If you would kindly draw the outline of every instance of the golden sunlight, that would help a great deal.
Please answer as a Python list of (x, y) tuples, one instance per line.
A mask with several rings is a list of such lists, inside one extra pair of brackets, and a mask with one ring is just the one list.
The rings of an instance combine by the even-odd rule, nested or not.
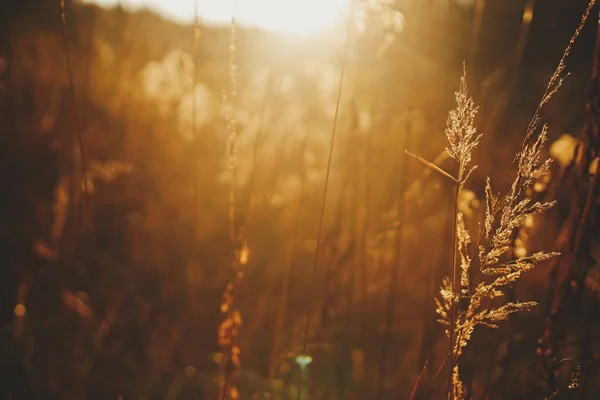
[[(250, 25), (267, 30), (290, 34), (312, 34), (328, 31), (340, 23), (346, 10), (350, 0), (207, 0), (198, 0), (198, 12), (202, 22), (207, 23), (227, 23), (234, 12), (240, 24)], [(82, 0), (88, 3), (95, 3), (102, 6), (115, 6), (120, 4), (126, 8), (148, 8), (168, 18), (181, 22), (189, 23), (193, 21), (195, 13), (195, 0)]]

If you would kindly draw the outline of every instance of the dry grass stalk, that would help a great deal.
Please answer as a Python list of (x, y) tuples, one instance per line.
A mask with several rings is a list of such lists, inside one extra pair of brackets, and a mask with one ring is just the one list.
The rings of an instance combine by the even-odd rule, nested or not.
[[(240, 366), (240, 349), (237, 343), (237, 337), (242, 326), (242, 317), (236, 306), (236, 297), (237, 289), (243, 277), (243, 270), (248, 261), (249, 252), (245, 238), (243, 234), (243, 229), (236, 229), (235, 223), (236, 179), (236, 147), (238, 130), (234, 110), (228, 118), (227, 128), (229, 132), (228, 149), (228, 169), (230, 182), (228, 215), (229, 223), (229, 237), (234, 253), (232, 262), (234, 277), (225, 289), (220, 311), (225, 317), (218, 329), (218, 342), (223, 348), (225, 354), (220, 373), (222, 379), (219, 399), (223, 400), (227, 399), (234, 400), (239, 399), (239, 393), (235, 384), (235, 379), (238, 374)], [(237, 65), (235, 61), (236, 49), (236, 37), (235, 2), (231, 22), (230, 49), (230, 92), (232, 105), (235, 106), (235, 100), (237, 96)]]
[[(495, 308), (492, 301), (505, 296), (507, 288), (515, 283), (523, 273), (531, 270), (539, 263), (559, 255), (554, 252), (540, 252), (507, 262), (503, 261), (503, 257), (509, 250), (514, 230), (523, 225), (528, 217), (538, 214), (553, 206), (555, 202), (533, 202), (525, 194), (541, 176), (550, 169), (551, 159), (541, 160), (541, 151), (547, 139), (547, 125), (542, 125), (540, 112), (562, 85), (567, 76), (566, 69), (566, 60), (588, 17), (596, 0), (590, 0), (579, 25), (570, 40), (556, 69), (549, 82), (536, 111), (527, 128), (526, 134), (517, 151), (512, 165), (498, 195), (494, 195), (489, 177), (486, 182), (486, 208), (484, 220), (476, 246), (478, 254), (473, 257), (470, 252), (471, 237), (464, 222), (464, 216), (455, 209), (455, 241), (453, 252), (458, 252), (460, 260), (460, 289), (456, 288), (457, 256), (453, 257), (453, 274), (451, 278), (444, 278), (440, 292), (440, 298), (436, 298), (436, 310), (451, 342), (451, 383), (452, 391), (448, 390), (448, 398), (461, 399), (465, 397), (465, 391), (460, 378), (458, 360), (477, 326), (482, 325), (495, 328), (499, 322), (507, 319), (509, 315), (521, 311), (527, 311), (536, 306), (535, 302), (509, 302)], [(457, 108), (449, 113), (446, 133), (449, 145), (446, 149), (451, 158), (458, 162), (457, 193), (464, 186), (475, 167), (471, 165), (472, 155), (482, 136), (477, 134), (474, 122), (477, 110), (468, 94), (466, 76), (464, 71), (459, 90), (456, 94)], [(478, 272), (472, 269), (473, 258), (479, 262)], [(508, 188), (510, 175), (516, 168), (516, 175)], [(480, 283), (474, 286), (471, 281), (474, 276)]]
[[(452, 373), (452, 398), (461, 399), (466, 396), (460, 377), (458, 361), (477, 326), (481, 325), (494, 328), (511, 314), (521, 311), (527, 311), (536, 306), (535, 302), (510, 302), (497, 306), (492, 301), (505, 296), (507, 288), (515, 283), (522, 275), (539, 263), (553, 257), (558, 254), (541, 252), (507, 262), (503, 261), (503, 257), (510, 248), (513, 231), (524, 223), (527, 217), (540, 213), (551, 207), (555, 202), (532, 202), (524, 193), (550, 168), (550, 160), (541, 160), (541, 150), (547, 138), (545, 125), (536, 138), (525, 143), (517, 154), (515, 163), (517, 172), (507, 193), (496, 198), (493, 193), (489, 178), (486, 184), (486, 210), (481, 232), (483, 239), (477, 247), (477, 254), (472, 254), (471, 237), (465, 223), (463, 214), (457, 211), (455, 229), (456, 250), (454, 277), (443, 280), (439, 298), (435, 298), (436, 310), (440, 317), (439, 322), (446, 326), (446, 332), (452, 343), (451, 369)], [(472, 156), (481, 138), (474, 123), (477, 112), (473, 100), (469, 97), (465, 72), (462, 77), (460, 87), (456, 94), (457, 107), (449, 113), (446, 133), (449, 144), (446, 151), (458, 163), (457, 190), (462, 189), (476, 166), (472, 165)], [(478, 261), (480, 267), (475, 271), (473, 259)], [(498, 213), (494, 213), (494, 207), (498, 207)], [(453, 279), (459, 275), (460, 268), (460, 280)], [(473, 279), (480, 283), (474, 284)]]

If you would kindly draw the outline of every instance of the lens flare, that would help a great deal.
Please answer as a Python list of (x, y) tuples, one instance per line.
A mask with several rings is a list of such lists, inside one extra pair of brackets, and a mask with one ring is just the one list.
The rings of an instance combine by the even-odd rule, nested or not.
[[(349, 0), (237, 0), (198, 0), (198, 12), (203, 22), (227, 23), (235, 12), (236, 18), (240, 23), (257, 27), (266, 30), (290, 34), (310, 34), (322, 32), (329, 30), (340, 24), (349, 5)], [(195, 0), (82, 0), (86, 2), (108, 7), (115, 6), (120, 4), (127, 9), (133, 9), (148, 8), (170, 19), (180, 22), (189, 23), (194, 20), (195, 10)]]

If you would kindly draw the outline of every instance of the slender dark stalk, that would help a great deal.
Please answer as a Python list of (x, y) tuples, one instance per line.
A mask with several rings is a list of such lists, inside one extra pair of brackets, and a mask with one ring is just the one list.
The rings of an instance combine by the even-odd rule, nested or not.
[[(329, 149), (325, 180), (322, 196), (318, 230), (317, 234), (315, 251), (313, 261), (312, 276), (313, 288), (316, 278), (316, 274), (318, 265), (325, 210), (329, 180), (331, 169), (333, 152), (337, 129), (342, 90), (345, 74), (348, 55), (349, 45), (350, 30), (352, 19), (349, 15), (348, 20), (342, 64), (338, 86), (338, 91), (332, 129)], [(310, 325), (312, 302), (312, 295), (308, 300), (306, 321), (304, 331), (304, 335), (302, 347), (302, 352), (305, 353), (307, 345)], [(301, 399), (301, 385), (300, 383), (297, 394), (297, 399)]]
[(428, 360), (426, 360), (423, 367), (416, 380), (413, 386), (409, 400), (414, 400), (420, 384), (422, 378), (427, 368), (428, 364)]
[(89, 192), (87, 172), (87, 163), (85, 147), (84, 132), (84, 124), (82, 120), (82, 115), (79, 111), (77, 105), (77, 100), (74, 82), (73, 71), (70, 48), (69, 44), (68, 31), (66, 16), (65, 0), (60, 0), (60, 8), (61, 20), (63, 31), (63, 40), (65, 48), (65, 53), (67, 70), (69, 83), (69, 87), (77, 129), (77, 137), (80, 154), (80, 171), (82, 175), (84, 194), (84, 200), (88, 210), (90, 221), (93, 219), (93, 211), (90, 193)]
[(449, 359), (451, 355), (450, 351), (446, 356), (441, 364), (436, 371), (432, 379), (432, 382), (434, 382), (437, 378), (443, 369)]
[(520, 369), (513, 379), (512, 379), (510, 384), (509, 385), (509, 390), (512, 389), (513, 386), (522, 373), (528, 368), (536, 363), (537, 360), (535, 359), (527, 363), (524, 367)]
[[(457, 361), (454, 352), (454, 344), (456, 340), (455, 336), (456, 312), (456, 301), (452, 301), (449, 335), (450, 351), (449, 362), (449, 372), (447, 384), (447, 399), (451, 399), (452, 387), (452, 376), (454, 367)], [(453, 293), (457, 293), (456, 283), (457, 267), (457, 225), (458, 211), (459, 185), (458, 182), (455, 186), (454, 206), (453, 227), (453, 235), (452, 240), (453, 244), (452, 257), (452, 274), (451, 278), (452, 284), (452, 289)]]
[[(341, 94), (341, 84), (343, 80), (344, 71), (343, 67), (340, 82), (339, 91), (334, 120), (329, 150), (325, 181), (321, 202), (321, 210), (319, 218), (319, 226), (317, 236), (316, 247), (313, 260), (313, 271), (312, 275), (314, 280), (316, 276), (316, 271), (319, 257), (323, 224), (324, 219), (325, 205), (331, 168), (334, 143), (338, 117), (338, 113)], [(308, 332), (310, 322), (310, 306), (307, 311), (307, 317), (304, 337), (302, 349), (304, 353), (306, 349)]]

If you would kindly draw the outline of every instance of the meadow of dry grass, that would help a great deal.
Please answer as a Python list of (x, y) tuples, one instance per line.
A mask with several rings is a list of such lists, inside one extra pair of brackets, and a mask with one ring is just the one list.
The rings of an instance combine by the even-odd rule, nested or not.
[(230, 26), (181, 25), (146, 10), (107, 9), (71, 1), (8, 0), (0, 9), (0, 226), (0, 399), (294, 399), (298, 400), (473, 399), (596, 399), (600, 393), (598, 323), (600, 275), (597, 265), (598, 143), (597, 18), (599, 7), (593, 0), (561, 1), (352, 1), (353, 18), (326, 36), (290, 36), (246, 27), (233, 19)]

